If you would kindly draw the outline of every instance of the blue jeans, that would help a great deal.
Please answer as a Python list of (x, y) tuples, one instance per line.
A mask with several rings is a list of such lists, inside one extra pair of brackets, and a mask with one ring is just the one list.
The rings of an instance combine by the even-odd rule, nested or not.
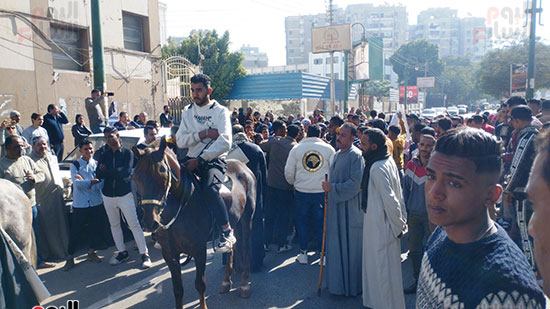
[(267, 199), (264, 213), (265, 217), (264, 230), (264, 243), (268, 245), (275, 241), (280, 246), (281, 246), (287, 243), (287, 234), (290, 222), (290, 212), (294, 203), (294, 191), (274, 188), (267, 186)]
[(105, 126), (99, 125), (91, 125), (90, 130), (95, 134), (102, 133), (105, 128)]
[(37, 265), (41, 264), (43, 262), (42, 258), (38, 255), (38, 234), (39, 230), (38, 219), (38, 213), (37, 206), (35, 205), (33, 206), (32, 207), (32, 218), (33, 218), (32, 222), (32, 226), (35, 236), (35, 242), (37, 254)]
[(324, 209), (324, 193), (304, 193), (296, 191), (295, 195), (296, 199), (296, 223), (300, 247), (301, 250), (307, 250), (309, 239), (309, 223), (311, 218), (313, 225), (315, 234), (316, 234), (319, 250), (321, 250), (322, 240)]

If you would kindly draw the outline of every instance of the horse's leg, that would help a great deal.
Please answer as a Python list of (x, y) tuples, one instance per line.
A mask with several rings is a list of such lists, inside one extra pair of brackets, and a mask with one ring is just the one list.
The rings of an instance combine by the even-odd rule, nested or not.
[(251, 292), (250, 290), (249, 275), (251, 262), (250, 257), (250, 242), (251, 240), (250, 223), (251, 218), (248, 216), (243, 216), (239, 224), (237, 233), (239, 234), (241, 243), (237, 248), (237, 252), (236, 253), (241, 274), (240, 297), (244, 298), (248, 298)]
[(207, 307), (205, 300), (206, 280), (205, 274), (206, 260), (206, 247), (197, 251), (195, 258), (196, 273), (195, 286), (197, 291), (199, 295), (200, 304), (199, 308), (206, 309)]
[(162, 254), (165, 261), (170, 271), (171, 275), (174, 296), (175, 298), (176, 308), (183, 309), (183, 298), (184, 292), (181, 274), (181, 269), (179, 261), (179, 254), (174, 253), (174, 251), (171, 245), (162, 244)]
[(228, 254), (228, 258), (226, 262), (225, 273), (224, 279), (221, 286), (220, 293), (226, 293), (230, 291), (232, 287), (231, 274), (232, 276), (233, 268), (233, 263), (234, 257), (233, 250), (226, 254)]

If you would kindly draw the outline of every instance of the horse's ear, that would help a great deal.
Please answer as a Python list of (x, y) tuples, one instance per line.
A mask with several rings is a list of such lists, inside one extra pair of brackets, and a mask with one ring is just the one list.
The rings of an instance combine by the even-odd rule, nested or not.
[(132, 150), (134, 154), (134, 156), (138, 159), (142, 156), (144, 155), (144, 150), (137, 147), (138, 146), (133, 146), (135, 147), (132, 147)]
[(164, 153), (166, 148), (167, 144), (165, 136), (164, 135), (161, 139), (160, 143), (159, 150), (161, 153)]

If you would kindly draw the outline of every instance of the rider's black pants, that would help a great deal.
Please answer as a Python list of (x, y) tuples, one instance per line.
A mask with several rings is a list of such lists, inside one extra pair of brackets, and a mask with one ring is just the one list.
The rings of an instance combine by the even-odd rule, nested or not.
[(211, 162), (207, 162), (199, 167), (198, 171), (201, 179), (201, 187), (204, 192), (205, 201), (215, 219), (217, 225), (221, 227), (228, 223), (229, 221), (227, 209), (224, 201), (220, 195), (219, 192), (224, 180), (226, 168), (226, 164), (224, 160), (217, 159)]

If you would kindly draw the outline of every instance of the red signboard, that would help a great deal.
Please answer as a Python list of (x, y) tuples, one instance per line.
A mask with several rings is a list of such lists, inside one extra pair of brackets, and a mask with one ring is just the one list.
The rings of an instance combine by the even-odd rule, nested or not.
[[(416, 86), (407, 86), (407, 103), (410, 104), (416, 104), (418, 101), (418, 87)], [(404, 86), (400, 86), (399, 89), (400, 104), (404, 104), (405, 88)]]

